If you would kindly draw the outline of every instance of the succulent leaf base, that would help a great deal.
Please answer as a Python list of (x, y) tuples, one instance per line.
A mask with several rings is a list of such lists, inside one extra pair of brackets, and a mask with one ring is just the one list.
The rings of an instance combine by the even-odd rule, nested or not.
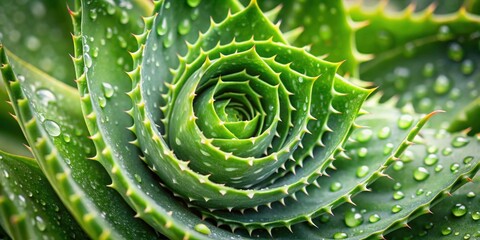
[(476, 0), (454, 1), (370, 1), (191, 0), (79, 0), (65, 1), (30, 0), (12, 3), (0, 2), (0, 88), (0, 239), (457, 239), (480, 239), (480, 105), (480, 2)]

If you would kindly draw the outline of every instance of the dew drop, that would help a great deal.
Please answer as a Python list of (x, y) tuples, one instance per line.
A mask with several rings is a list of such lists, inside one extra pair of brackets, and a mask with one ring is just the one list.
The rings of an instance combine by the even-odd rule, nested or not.
[(364, 147), (363, 147), (359, 149), (357, 153), (358, 157), (362, 158), (366, 157), (366, 156), (368, 153), (368, 149)]
[(388, 143), (386, 144), (385, 145), (383, 150), (383, 154), (386, 155), (390, 154), (393, 150), (394, 146), (392, 143)]
[(98, 97), (98, 102), (100, 106), (100, 107), (104, 108), (105, 107), (107, 102), (105, 97), (101, 96)]
[(426, 180), (429, 176), (430, 175), (428, 170), (426, 168), (422, 167), (419, 167), (414, 171), (413, 176), (415, 180), (420, 181)]
[(156, 30), (158, 35), (163, 36), (167, 31), (167, 22), (166, 18), (163, 18), (162, 22), (160, 22), (162, 23), (157, 25), (157, 29)]
[(371, 139), (373, 134), (372, 130), (368, 129), (362, 129), (357, 133), (356, 138), (357, 141), (362, 143), (367, 142)]
[(63, 140), (67, 143), (69, 143), (71, 140), (71, 136), (68, 134), (66, 133), (61, 136), (63, 136)]
[(40, 216), (36, 216), (35, 219), (37, 228), (41, 231), (45, 231), (46, 227), (46, 223), (44, 221)]
[(106, 32), (106, 37), (107, 39), (111, 39), (113, 35), (113, 30), (109, 27), (107, 27)]
[(185, 19), (179, 23), (178, 28), (178, 33), (181, 35), (185, 35), (189, 33), (187, 32), (189, 32), (191, 28), (191, 24), (189, 20), (190, 19)]
[(477, 195), (472, 191), (469, 192), (465, 195), (469, 198), (473, 198)]
[(434, 172), (439, 172), (443, 170), (443, 165), (437, 164), (439, 165), (435, 166), (434, 170), (436, 171)]
[(453, 153), (453, 149), (449, 147), (445, 147), (442, 151), (442, 155), (447, 156), (451, 155)]
[(455, 173), (459, 170), (460, 166), (458, 163), (453, 163), (452, 165), (451, 163), (450, 169), (452, 173)]
[(418, 190), (417, 188), (416, 195), (418, 196), (422, 195), (424, 193), (424, 189), (420, 188)]
[(330, 26), (326, 24), (324, 24), (320, 26), (320, 30), (319, 33), (321, 38), (325, 41), (327, 41), (331, 39), (332, 37), (332, 30)]
[(393, 165), (393, 169), (397, 171), (401, 171), (399, 170), (403, 169), (404, 165), (405, 164), (401, 161), (395, 161)]
[(128, 13), (124, 10), (122, 10), (120, 19), (120, 23), (123, 24), (127, 24), (129, 22), (129, 18)]
[(437, 163), (439, 159), (439, 157), (435, 154), (431, 154), (427, 155), (424, 159), (424, 164), (428, 166), (431, 166)]
[(397, 123), (399, 128), (402, 129), (406, 129), (410, 127), (413, 123), (413, 119), (414, 120), (412, 116), (407, 114), (403, 114), (399, 119)]
[(198, 232), (206, 235), (210, 235), (211, 234), (211, 230), (204, 224), (200, 224), (202, 223), (195, 225), (194, 229)]
[(390, 137), (391, 133), (391, 129), (387, 126), (384, 127), (378, 131), (377, 135), (379, 139), (385, 139), (389, 137)]
[(122, 36), (118, 36), (118, 41), (121, 48), (126, 48), (127, 46), (128, 45), (126, 40)]
[(198, 6), (201, 2), (201, 0), (187, 0), (188, 5), (193, 8)]
[(456, 203), (458, 204), (455, 204), (451, 210), (452, 214), (457, 217), (460, 217), (464, 216), (467, 212), (467, 210), (466, 206), (460, 203)]
[(365, 177), (368, 173), (369, 171), (369, 167), (365, 165), (358, 167), (356, 171), (356, 176), (359, 178)]
[(45, 129), (50, 136), (55, 137), (59, 136), (61, 134), (61, 130), (59, 125), (55, 122), (51, 120), (45, 120), (43, 124), (45, 128)]
[(36, 90), (36, 94), (39, 99), (40, 103), (45, 106), (48, 106), (49, 103), (54, 102), (57, 100), (55, 95), (54, 94), (54, 93), (47, 89), (41, 89), (37, 91)]
[(398, 190), (402, 188), (402, 184), (400, 182), (396, 182), (393, 187), (394, 190)]
[(471, 216), (474, 221), (480, 220), (480, 212), (478, 211), (477, 211), (473, 213), (472, 214)]
[(424, 77), (432, 77), (434, 73), (435, 69), (435, 68), (433, 64), (434, 63), (426, 63), (424, 66), (423, 71), (422, 73)]
[(402, 191), (396, 191), (395, 193), (394, 191), (393, 197), (395, 200), (399, 200), (404, 198), (405, 195), (404, 194)]
[(448, 50), (448, 55), (451, 60), (459, 62), (458, 61), (462, 60), (464, 53), (462, 48), (460, 45), (460, 44), (453, 42), (455, 43), (451, 43)]
[(338, 232), (334, 234), (333, 237), (335, 239), (345, 239), (349, 236), (345, 233), (341, 232)]
[(442, 95), (446, 93), (450, 90), (450, 80), (444, 75), (439, 75), (436, 79), (434, 83), (433, 89), (436, 94)]
[(468, 144), (469, 142), (469, 140), (468, 139), (464, 137), (459, 136), (457, 137), (456, 137), (452, 140), (451, 145), (456, 148), (459, 148), (464, 146)]
[(464, 158), (463, 161), (464, 164), (469, 164), (473, 159), (473, 157), (472, 156), (468, 156)]
[(335, 182), (331, 184), (330, 187), (330, 191), (333, 192), (339, 191), (342, 187), (342, 184), (339, 182)]
[(115, 6), (112, 4), (107, 4), (107, 12), (110, 16), (111, 15), (115, 14), (116, 10)]
[(474, 69), (474, 65), (472, 60), (468, 59), (467, 59), (463, 61), (461, 66), (461, 70), (463, 74), (468, 75), (472, 73)]
[(134, 173), (134, 177), (138, 183), (141, 183), (142, 182), (142, 178), (139, 176), (141, 175), (135, 174)]
[(446, 236), (452, 233), (452, 228), (450, 227), (444, 227), (443, 229), (442, 227), (441, 233), (442, 235)]
[(447, 25), (441, 25), (439, 29), (437, 35), (438, 39), (442, 41), (444, 41), (450, 39), (452, 37), (452, 33), (450, 29)]
[(347, 226), (352, 228), (361, 225), (363, 222), (363, 217), (358, 211), (357, 213), (355, 209), (351, 209), (351, 210), (346, 212), (345, 216), (344, 221)]
[(89, 16), (94, 22), (97, 18), (97, 13), (96, 9), (90, 9)]
[(392, 212), (393, 213), (398, 213), (399, 212), (403, 209), (400, 205), (396, 204), (398, 205), (394, 205), (391, 210)]
[(113, 87), (110, 83), (104, 82), (103, 84), (102, 82), (103, 92), (105, 97), (108, 98), (112, 97), (114, 93), (114, 89)]
[(173, 43), (174, 33), (171, 31), (163, 40), (163, 44), (165, 48), (169, 48)]
[(371, 216), (370, 214), (369, 221), (370, 223), (374, 223), (379, 221), (381, 218), (378, 214), (372, 214)]
[(85, 65), (87, 68), (91, 68), (93, 63), (91, 58), (89, 54), (84, 54), (84, 61)]

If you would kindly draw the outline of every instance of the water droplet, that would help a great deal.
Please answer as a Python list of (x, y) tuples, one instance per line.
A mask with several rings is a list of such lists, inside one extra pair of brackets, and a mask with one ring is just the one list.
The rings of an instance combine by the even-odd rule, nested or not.
[(91, 68), (93, 63), (91, 58), (89, 54), (85, 53), (83, 57), (84, 59), (85, 66), (88, 68)]
[(455, 173), (459, 170), (460, 166), (458, 163), (453, 163), (452, 165), (451, 163), (450, 169), (452, 173)]
[(434, 168), (435, 172), (439, 172), (443, 170), (443, 165), (440, 165), (440, 164), (434, 167), (436, 168), (435, 169)]
[(404, 198), (405, 195), (404, 194), (402, 191), (396, 191), (395, 193), (394, 191), (393, 197), (395, 200), (399, 200)]
[(95, 21), (97, 17), (97, 13), (96, 9), (90, 9), (89, 16), (93, 21)]
[(55, 137), (59, 136), (61, 134), (61, 130), (59, 125), (55, 122), (51, 120), (45, 120), (43, 124), (45, 128), (45, 129), (50, 136)]
[(402, 169), (403, 169), (404, 165), (405, 164), (401, 161), (395, 161), (393, 165), (393, 169), (397, 171), (398, 171)]
[(412, 151), (408, 150), (407, 150), (400, 156), (400, 160), (405, 163), (406, 163), (410, 162), (414, 160), (414, 155)]
[(413, 175), (414, 179), (418, 181), (422, 181), (428, 178), (429, 176), (429, 172), (426, 168), (422, 167), (419, 167), (414, 171)]
[(339, 191), (342, 187), (342, 184), (339, 182), (335, 182), (331, 184), (330, 187), (330, 191), (333, 192)]
[(474, 65), (472, 60), (468, 59), (467, 59), (463, 61), (461, 66), (461, 70), (463, 74), (468, 75), (472, 73), (474, 69)]
[(111, 15), (115, 14), (116, 10), (115, 5), (111, 4), (107, 4), (107, 12), (110, 16)]
[(65, 133), (64, 135), (63, 133), (63, 140), (67, 143), (69, 143), (71, 140), (71, 136), (69, 134)]
[(424, 189), (420, 188), (418, 190), (417, 188), (416, 195), (418, 196), (422, 195), (424, 193)]
[(439, 159), (439, 157), (435, 154), (431, 154), (427, 155), (424, 159), (424, 164), (428, 166), (431, 166), (437, 163)]
[(389, 137), (390, 137), (391, 133), (391, 129), (387, 126), (386, 126), (382, 128), (378, 131), (377, 135), (379, 139), (385, 139)]
[(450, 85), (450, 80), (444, 75), (439, 75), (436, 79), (434, 83), (433, 89), (436, 94), (442, 95), (448, 92), (451, 86)]
[(196, 20), (198, 18), (199, 14), (199, 9), (197, 8), (193, 10), (191, 14), (191, 18), (192, 20)]
[(157, 25), (157, 29), (156, 30), (158, 35), (163, 36), (167, 31), (167, 19), (165, 18), (163, 18), (162, 22), (160, 22), (162, 23)]
[(330, 220), (330, 216), (326, 214), (324, 214), (319, 217), (320, 218), (320, 222), (325, 223), (326, 223)]
[(424, 228), (427, 230), (432, 229), (434, 225), (433, 222), (430, 222), (426, 224), (425, 223)]
[(424, 65), (423, 72), (422, 72), (424, 77), (432, 77), (434, 73), (435, 69), (434, 65), (432, 64), (434, 63), (427, 63)]
[(401, 67), (397, 67), (396, 69), (395, 67), (394, 73), (395, 77), (394, 86), (398, 91), (404, 91), (407, 87), (407, 81), (410, 76), (410, 70), (407, 68)]
[(128, 45), (126, 40), (122, 36), (118, 36), (118, 41), (121, 48), (126, 48), (127, 46)]
[(47, 89), (41, 89), (37, 91), (36, 90), (36, 94), (39, 99), (40, 103), (45, 106), (48, 106), (49, 103), (54, 102), (57, 100), (55, 95), (54, 94), (54, 93)]
[(325, 41), (327, 41), (331, 39), (332, 37), (332, 30), (330, 26), (326, 24), (324, 24), (320, 26), (320, 30), (319, 33), (321, 38)]
[(431, 154), (439, 152), (438, 151), (438, 147), (431, 145), (433, 146), (429, 146), (427, 149), (427, 152)]
[(105, 107), (107, 102), (105, 97), (101, 96), (98, 97), (98, 102), (101, 107), (103, 108)]
[(469, 192), (465, 195), (469, 198), (473, 198), (477, 195), (472, 191)]
[(171, 32), (169, 32), (167, 36), (163, 39), (163, 44), (165, 48), (170, 48), (168, 47), (172, 46), (173, 42), (174, 34), (172, 30)]
[(341, 232), (338, 232), (334, 234), (333, 237), (335, 239), (345, 239), (349, 236), (345, 233)]
[(358, 211), (357, 213), (355, 209), (351, 209), (351, 210), (346, 212), (344, 220), (346, 225), (349, 227), (354, 227), (358, 226), (363, 223), (363, 217)]
[(451, 155), (453, 153), (453, 149), (449, 147), (445, 147), (442, 151), (442, 155), (447, 156)]
[(368, 149), (364, 147), (363, 147), (359, 149), (357, 153), (358, 157), (362, 158), (366, 157), (366, 156), (368, 153)]
[(40, 216), (36, 216), (35, 219), (37, 228), (41, 231), (45, 231), (46, 227), (46, 223), (44, 221)]
[(107, 39), (111, 39), (113, 35), (113, 30), (109, 27), (107, 27), (106, 32), (106, 37)]
[(441, 25), (439, 29), (437, 35), (437, 36), (440, 41), (444, 41), (449, 39), (453, 36), (451, 31), (450, 28), (446, 25)]
[(403, 209), (400, 205), (396, 204), (398, 205), (394, 205), (391, 210), (392, 212), (393, 213), (398, 213), (399, 212)]
[(372, 214), (371, 216), (370, 214), (369, 221), (370, 223), (374, 223), (379, 221), (381, 218), (378, 214)]
[(198, 6), (200, 4), (201, 0), (187, 0), (188, 5), (193, 8)]
[(467, 209), (466, 206), (460, 203), (456, 203), (458, 204), (455, 204), (453, 208), (451, 210), (452, 214), (457, 217), (461, 217), (465, 215), (467, 213)]
[(362, 129), (357, 133), (356, 138), (357, 141), (362, 143), (367, 142), (372, 138), (373, 132), (369, 129)]
[(448, 55), (451, 60), (459, 62), (458, 61), (462, 60), (463, 56), (463, 50), (460, 44), (453, 42), (455, 43), (451, 43), (448, 50)]
[(190, 30), (191, 29), (191, 25), (189, 19), (185, 19), (179, 23), (178, 26), (178, 32), (180, 35), (184, 35), (188, 34), (188, 33)]
[(462, 147), (468, 144), (469, 143), (469, 139), (468, 139), (464, 137), (459, 136), (455, 137), (452, 141), (452, 143), (451, 143), (453, 147), (458, 148)]
[(469, 164), (473, 159), (473, 157), (472, 156), (468, 156), (464, 158), (463, 161), (464, 164)]
[(204, 224), (200, 223), (200, 224), (195, 225), (194, 229), (198, 232), (206, 235), (210, 235), (211, 234), (211, 230)]
[(141, 175), (135, 174), (134, 173), (134, 177), (138, 183), (141, 183), (142, 182), (142, 178), (139, 176)]
[(442, 235), (446, 236), (452, 233), (452, 228), (450, 227), (444, 227), (443, 229), (442, 227), (441, 233)]
[(383, 154), (386, 155), (390, 154), (393, 150), (394, 146), (392, 143), (388, 143), (386, 144), (385, 145), (383, 150)]
[(399, 119), (397, 123), (399, 128), (402, 129), (406, 129), (410, 127), (413, 123), (413, 116), (407, 114), (403, 114)]
[(400, 182), (396, 182), (393, 187), (394, 190), (398, 190), (401, 189), (402, 185)]
[(128, 13), (124, 10), (122, 10), (120, 19), (120, 23), (123, 24), (127, 24), (129, 21), (129, 17)]
[(365, 177), (368, 173), (369, 171), (369, 167), (364, 165), (359, 167), (358, 167), (356, 171), (356, 176), (359, 178)]
[(105, 97), (108, 98), (112, 97), (114, 93), (114, 89), (113, 87), (110, 83), (104, 82), (103, 84), (102, 82), (103, 92)]
[(480, 220), (480, 212), (478, 211), (474, 212), (473, 212), (471, 216), (474, 221)]

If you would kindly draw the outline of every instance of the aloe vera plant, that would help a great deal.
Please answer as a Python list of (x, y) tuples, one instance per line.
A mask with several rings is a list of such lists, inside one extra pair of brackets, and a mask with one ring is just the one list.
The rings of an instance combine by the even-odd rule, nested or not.
[[(422, 0), (417, 6), (407, 1), (393, 1), (373, 4), (361, 1), (312, 0), (296, 1), (179, 0), (141, 1), (76, 0), (69, 3), (66, 10), (64, 1), (38, 1), (14, 3), (0, 2), (0, 66), (3, 88), (0, 95), (11, 104), (1, 104), (0, 156), (0, 238), (13, 239), (250, 239), (355, 239), (480, 238), (479, 226), (480, 108), (480, 19), (477, 1), (437, 4)], [(64, 59), (70, 54), (73, 64)], [(72, 25), (63, 24), (70, 17)]]

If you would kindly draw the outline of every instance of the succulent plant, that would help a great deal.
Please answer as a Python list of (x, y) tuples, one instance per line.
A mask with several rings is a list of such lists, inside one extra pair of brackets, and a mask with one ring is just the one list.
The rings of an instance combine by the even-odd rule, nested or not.
[[(447, 1), (436, 4), (429, 1), (382, 1), (373, 5), (362, 1), (285, 1), (187, 0), (133, 1), (81, 0), (69, 2), (66, 10), (64, 1), (31, 0), (14, 3), (0, 2), (0, 68), (5, 89), (0, 94), (10, 105), (0, 104), (0, 238), (13, 239), (241, 239), (245, 238), (282, 239), (395, 239), (480, 237), (479, 176), (475, 176), (480, 166), (480, 48), (479, 1)], [(30, 152), (22, 151), (24, 142)], [(69, 17), (73, 25), (64, 24)], [(72, 56), (73, 66), (66, 58)]]

